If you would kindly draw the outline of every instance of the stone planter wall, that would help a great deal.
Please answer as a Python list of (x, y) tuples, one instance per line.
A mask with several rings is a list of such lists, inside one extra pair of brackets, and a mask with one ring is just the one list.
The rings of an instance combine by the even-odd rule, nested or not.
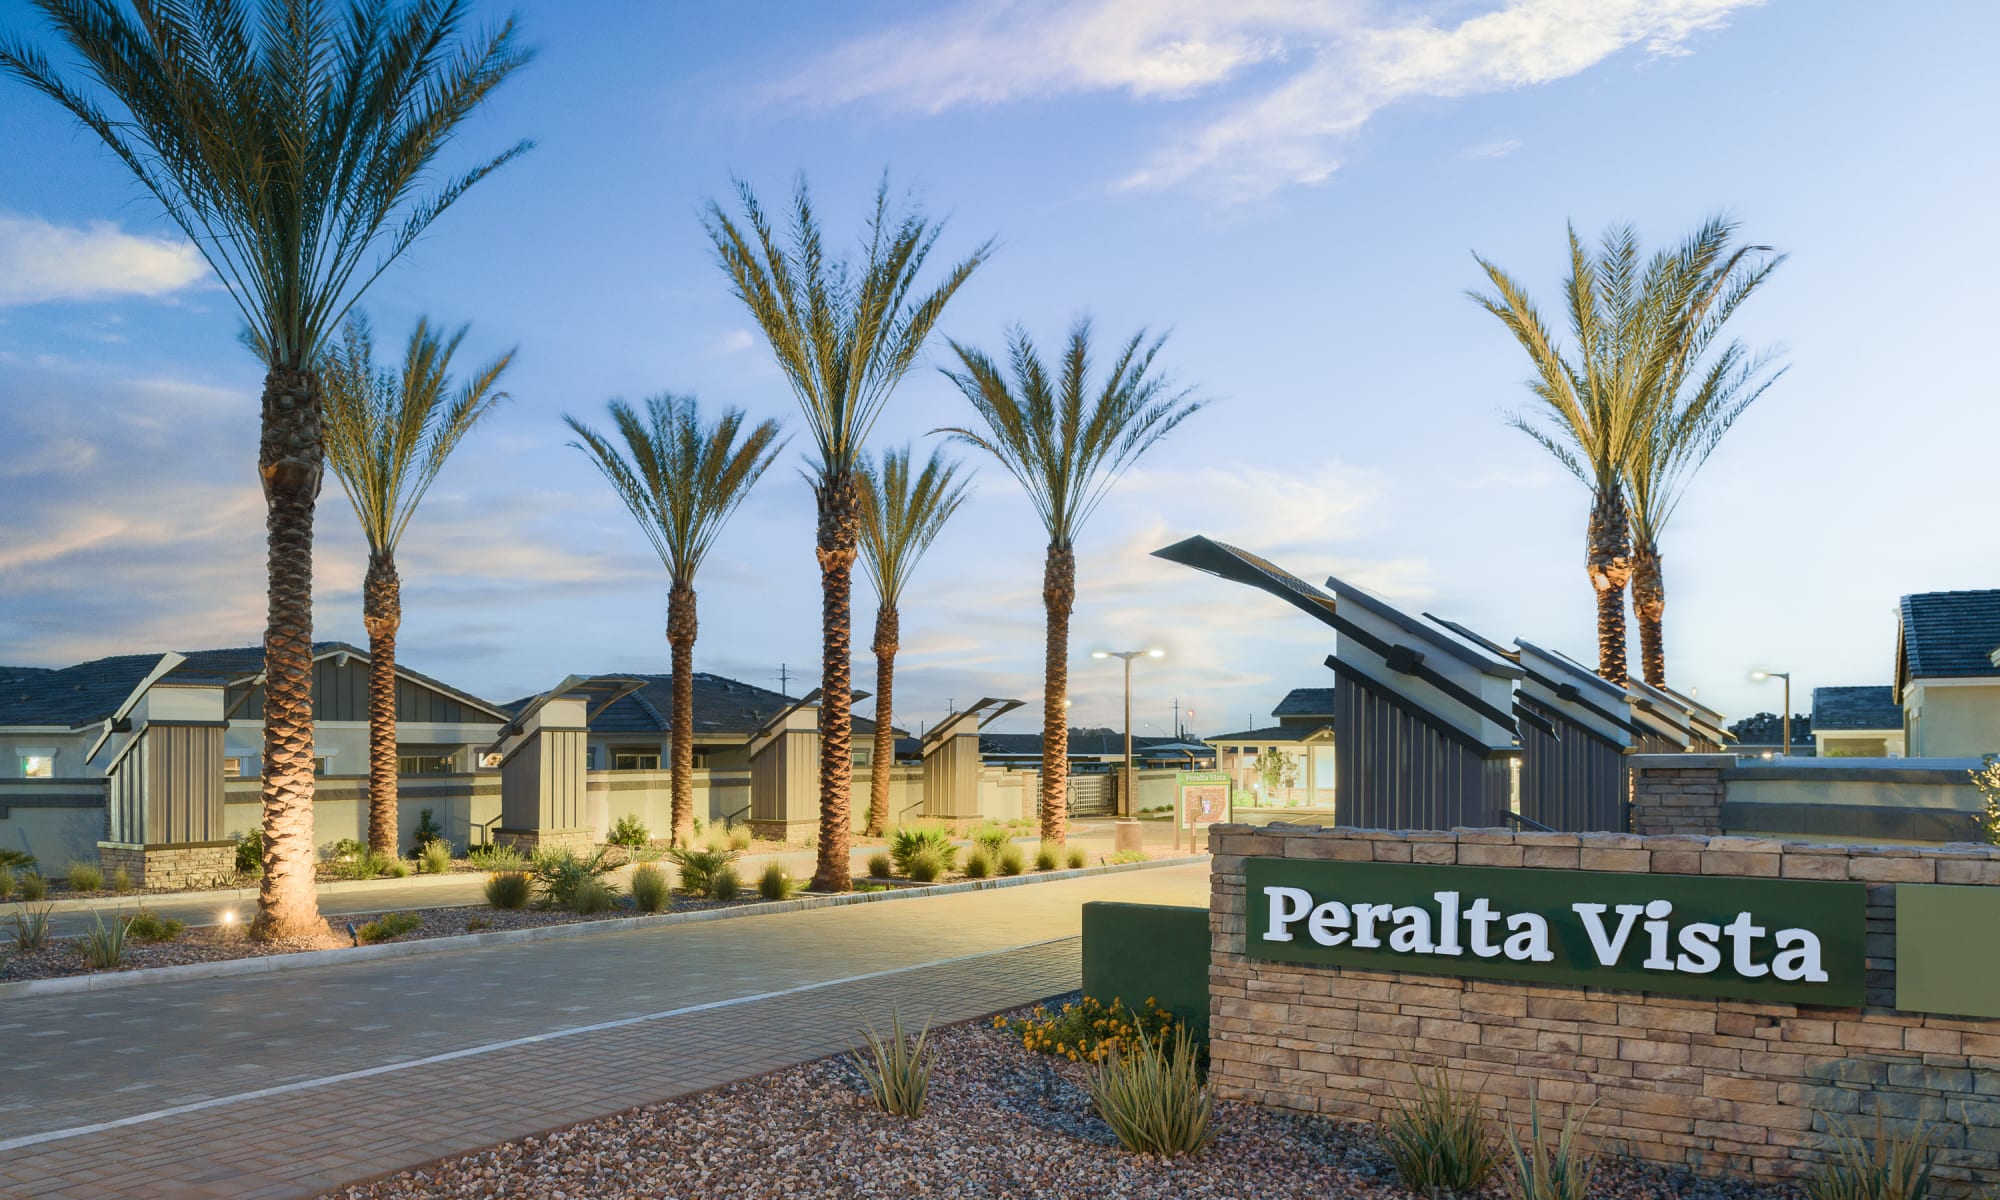
[[(1211, 985), (1211, 1077), (1221, 1094), (1295, 1110), (1377, 1122), (1408, 1093), (1415, 1073), (1442, 1066), (1521, 1121), (1532, 1093), (1548, 1111), (1569, 1102), (1595, 1104), (1590, 1130), (1605, 1150), (1708, 1173), (1791, 1177), (1818, 1165), (1839, 1121), (1872, 1135), (1878, 1114), (1892, 1131), (1929, 1123), (1943, 1148), (1939, 1176), (1944, 1194), (1976, 1195), (1971, 1182), (2000, 1180), (2000, 1021), (1896, 1012), (1893, 883), (2000, 884), (2000, 849), (1856, 848), (1756, 839), (1494, 832), (1408, 833), (1231, 825), (1214, 829)], [(1247, 856), (1859, 881), (1869, 882), (1867, 1009), (1833, 1009), (1290, 964), (1245, 957)]]
[(97, 843), (99, 862), (107, 877), (122, 866), (135, 887), (170, 889), (202, 888), (235, 881), (235, 842), (225, 841), (211, 843), (141, 846), (104, 842)]

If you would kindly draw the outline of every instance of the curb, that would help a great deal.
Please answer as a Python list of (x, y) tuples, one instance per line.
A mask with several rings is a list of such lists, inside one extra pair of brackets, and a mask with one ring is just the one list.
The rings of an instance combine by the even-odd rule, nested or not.
[(909, 900), (1191, 864), (1204, 860), (1207, 855), (1187, 855), (1136, 863), (1111, 864), (1007, 877), (873, 892), (804, 897), (725, 908), (543, 926), (338, 949), (298, 952), (220, 961), (0, 983), (0, 1001), (317, 968), (443, 952), (811, 910), (877, 902)]

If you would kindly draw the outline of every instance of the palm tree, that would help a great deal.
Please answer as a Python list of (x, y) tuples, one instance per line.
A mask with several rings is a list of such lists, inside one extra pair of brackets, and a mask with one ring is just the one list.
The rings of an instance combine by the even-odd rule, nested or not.
[(879, 837), (888, 826), (890, 773), (894, 763), (893, 700), (894, 659), (899, 647), (899, 598), (919, 562), (966, 497), (967, 484), (955, 478), (960, 466), (935, 451), (921, 471), (912, 479), (910, 449), (884, 451), (879, 469), (865, 463), (859, 480), (860, 544), (864, 564), (879, 598), (872, 646), (877, 662), (874, 744), (867, 834)]
[(695, 576), (725, 524), (781, 450), (779, 422), (769, 419), (744, 432), (745, 415), (728, 408), (714, 424), (704, 424), (694, 397), (664, 394), (648, 398), (644, 415), (619, 399), (608, 402), (612, 421), (623, 447), (570, 415), (563, 418), (581, 441), (570, 443), (590, 455), (640, 525), (670, 574), (667, 633), (672, 656), (671, 771), (671, 842), (678, 847), (693, 844), (693, 646), (698, 632)]
[(1148, 343), (1143, 329), (1124, 343), (1105, 378), (1093, 389), (1088, 381), (1091, 326), (1086, 318), (1072, 325), (1058, 378), (1052, 377), (1025, 331), (1017, 327), (1009, 337), (1009, 379), (999, 366), (979, 351), (952, 341), (961, 369), (945, 371), (969, 400), (986, 427), (982, 432), (959, 427), (939, 430), (989, 453), (1022, 483), (1049, 536), (1042, 587), (1046, 616), (1045, 676), (1040, 813), (1041, 836), (1046, 840), (1063, 841), (1067, 822), (1068, 726), (1066, 713), (1068, 630), (1076, 593), (1075, 538), (1120, 474), (1203, 403), (1149, 371), (1165, 336)]
[(516, 42), (514, 23), (461, 40), (468, 0), (350, 1), (338, 15), (327, 0), (207, 0), (192, 4), (134, 0), (133, 11), (97, 0), (34, 0), (35, 6), (82, 63), (76, 74), (59, 71), (39, 49), (14, 38), (0, 40), (0, 67), (53, 98), (104, 142), (208, 261), (239, 311), (265, 365), (259, 471), (266, 499), (269, 571), (263, 707), (263, 874), (254, 933), (268, 938), (323, 933), (314, 884), (311, 572), (312, 522), (323, 471), (321, 383), (314, 366), (347, 310), (392, 260), (467, 189), (530, 146), (523, 141), (420, 194), (461, 122), (531, 55)]
[(1664, 351), (1670, 358), (1625, 465), (1624, 481), (1630, 507), (1633, 542), (1632, 599), (1640, 636), (1642, 673), (1647, 683), (1663, 687), (1666, 678), (1662, 623), (1666, 597), (1659, 537), (1693, 477), (1733, 423), (1785, 370), (1769, 371), (1771, 356), (1751, 353), (1739, 340), (1716, 347), (1716, 337), (1739, 305), (1760, 288), (1785, 258), (1760, 245), (1729, 247), (1737, 225), (1719, 216), (1707, 220), (1676, 252), (1656, 255), (1641, 302), (1672, 315), (1660, 321)]
[(420, 317), (407, 343), (400, 375), (375, 367), (370, 323), (358, 311), (347, 319), (341, 342), (329, 348), (320, 369), (324, 394), (323, 423), (327, 463), (342, 485), (360, 521), (370, 554), (363, 586), (363, 622), (369, 638), (369, 848), (381, 854), (397, 854), (397, 781), (396, 640), (401, 618), (400, 581), (395, 559), (397, 547), (416, 509), (460, 439), (507, 396), (494, 388), (514, 357), (512, 350), (477, 370), (464, 386), (452, 392), (449, 364), (468, 330), (463, 326), (444, 340)]
[(1646, 406), (1668, 364), (1659, 350), (1658, 311), (1639, 302), (1638, 236), (1629, 226), (1608, 231), (1595, 254), (1585, 248), (1572, 227), (1569, 231), (1571, 271), (1564, 291), (1578, 356), (1573, 362), (1539, 315), (1523, 288), (1491, 261), (1475, 256), (1498, 294), (1467, 293), (1503, 323), (1529, 355), (1535, 373), (1527, 384), (1546, 410), (1536, 419), (1513, 413), (1510, 423), (1529, 435), (1590, 489), (1592, 500), (1586, 535), (1586, 572), (1596, 595), (1600, 675), (1622, 687), (1628, 677), (1624, 593), (1632, 572), (1631, 531), (1621, 474), (1643, 426)]
[(980, 245), (929, 291), (917, 292), (917, 279), (943, 227), (915, 211), (893, 212), (885, 178), (866, 228), (863, 261), (831, 260), (803, 178), (795, 188), (789, 246), (782, 246), (748, 184), (737, 182), (742, 226), (711, 201), (704, 222), (735, 295), (743, 302), (765, 338), (807, 420), (818, 456), (811, 473), (817, 509), (816, 553), (822, 581), (821, 804), (814, 889), (841, 892), (851, 888), (851, 578), (859, 534), (858, 483), (865, 439), (893, 390), (911, 367), (949, 299), (991, 253), (991, 242)]

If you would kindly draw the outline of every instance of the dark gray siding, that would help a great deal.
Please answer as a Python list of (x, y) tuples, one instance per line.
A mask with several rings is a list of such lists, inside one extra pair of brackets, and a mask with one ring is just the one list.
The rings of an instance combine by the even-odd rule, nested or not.
[(1444, 830), (1459, 826), (1491, 827), (1502, 825), (1512, 789), (1508, 755), (1485, 756), (1475, 745), (1445, 733), (1393, 698), (1342, 673), (1337, 676), (1335, 729), (1339, 749), (1335, 765), (1337, 824), (1362, 828)]
[[(313, 681), (314, 720), (356, 722), (368, 720), (368, 693), (367, 664), (351, 657), (342, 663), (335, 656), (315, 662)], [(473, 710), (455, 698), (401, 677), (397, 678), (397, 717), (399, 721), (448, 723), (489, 722), (495, 718)], [(260, 685), (232, 716), (242, 720), (261, 720), (264, 690)]]
[(1523, 708), (1551, 723), (1557, 731), (1552, 735), (1530, 720), (1519, 723), (1523, 752), (1520, 791), (1520, 815), (1552, 829), (1567, 832), (1624, 832), (1627, 827), (1627, 782), (1622, 749), (1557, 711), (1523, 697), (1518, 702)]

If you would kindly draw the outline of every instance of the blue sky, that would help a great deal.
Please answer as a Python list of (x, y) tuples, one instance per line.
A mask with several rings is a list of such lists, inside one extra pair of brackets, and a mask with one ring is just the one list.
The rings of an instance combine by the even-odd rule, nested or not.
[[(712, 262), (697, 213), (737, 173), (775, 202), (804, 170), (833, 229), (852, 230), (881, 171), (950, 219), (941, 254), (997, 235), (1001, 249), (946, 312), (946, 334), (991, 348), (1017, 320), (1048, 342), (1086, 310), (1104, 335), (1171, 328), (1162, 363), (1213, 401), (1115, 490), (1081, 541), (1072, 677), (1077, 723), (1117, 724), (1120, 676), (1088, 650), (1160, 644), (1169, 656), (1139, 666), (1138, 732), (1165, 731), (1176, 696), (1207, 733), (1259, 722), (1287, 688), (1329, 683), (1322, 632), (1278, 602), (1146, 557), (1191, 532), (1237, 541), (1315, 581), (1330, 572), (1479, 629), (1592, 656), (1592, 604), (1581, 567), (1585, 492), (1503, 419), (1525, 400), (1521, 351), (1465, 298), (1477, 250), (1527, 280), (1546, 309), (1557, 302), (1565, 228), (1634, 221), (1652, 244), (1676, 238), (1718, 208), (1793, 257), (1738, 321), (1746, 340), (1782, 346), (1792, 369), (1731, 432), (1667, 532), (1669, 676), (1734, 715), (1779, 706), (1752, 668), (1793, 669), (1800, 697), (1814, 684), (1888, 683), (1900, 593), (2000, 585), (1990, 482), (2000, 411), (1988, 358), (2000, 248), (1993, 226), (2000, 85), (1983, 56), (2000, 34), (2000, 9), (1979, 2), (1897, 5), (1838, 0), (1442, 0), (1432, 3), (1093, 0), (919, 4), (559, 4), (530, 0), (517, 10), (540, 55), (461, 136), (468, 153), (531, 135), (537, 150), (470, 193), (363, 301), (392, 344), (418, 315), (471, 324), (474, 359), (519, 345), (511, 403), (461, 447), (404, 541), (404, 661), (478, 693), (512, 699), (575, 671), (666, 670), (664, 572), (559, 422), (666, 389), (797, 423), (791, 397)], [(0, 108), (0, 662), (55, 665), (105, 653), (255, 642), (262, 627), (262, 520), (254, 473), (259, 371), (235, 340), (236, 314), (113, 161), (40, 97), (4, 82)], [(1011, 478), (979, 462), (977, 492), (905, 598), (897, 719), (912, 726), (985, 694), (1039, 698), (1042, 536)], [(764, 684), (817, 670), (818, 599), (810, 496), (789, 459), (764, 480), (703, 573), (697, 666)], [(319, 635), (360, 641), (361, 539), (331, 481), (320, 506)], [(969, 415), (937, 366), (943, 343), (897, 392), (875, 437), (894, 445)], [(26, 4), (0, 0), (0, 27), (34, 29)], [(860, 645), (873, 595), (857, 580)]]

